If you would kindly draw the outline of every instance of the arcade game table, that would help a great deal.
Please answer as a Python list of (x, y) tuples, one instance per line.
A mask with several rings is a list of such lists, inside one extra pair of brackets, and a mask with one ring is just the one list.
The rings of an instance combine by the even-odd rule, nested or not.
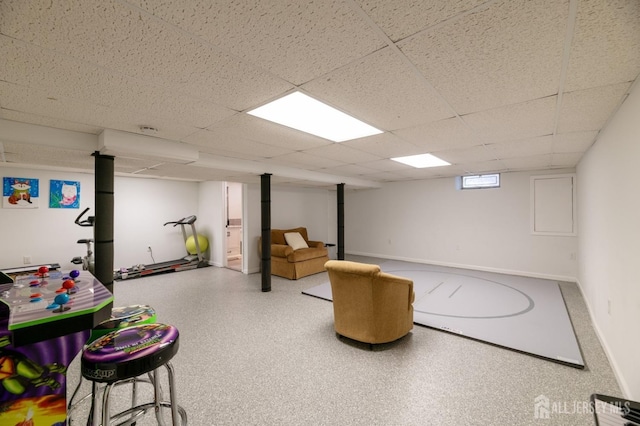
[(43, 268), (35, 274), (18, 275), (12, 280), (5, 274), (0, 274), (0, 425), (66, 425), (66, 372), (69, 365), (82, 349), (93, 327), (110, 317), (114, 297), (100, 282), (87, 271), (50, 271)]

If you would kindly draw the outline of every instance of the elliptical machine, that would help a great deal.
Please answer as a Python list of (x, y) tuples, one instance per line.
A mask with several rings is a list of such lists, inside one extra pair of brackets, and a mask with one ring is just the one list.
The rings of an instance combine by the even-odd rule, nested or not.
[[(83, 257), (77, 256), (72, 259), (71, 263), (79, 265), (82, 265), (83, 270), (87, 270), (92, 274), (94, 274), (94, 268), (95, 262), (93, 253), (92, 246), (94, 239), (80, 239), (76, 242), (79, 244), (86, 244), (86, 255)], [(75, 220), (76, 224), (82, 227), (91, 227), (93, 228), (95, 220), (95, 216), (89, 216), (88, 215), (86, 219), (82, 219), (89, 209), (88, 206)]]

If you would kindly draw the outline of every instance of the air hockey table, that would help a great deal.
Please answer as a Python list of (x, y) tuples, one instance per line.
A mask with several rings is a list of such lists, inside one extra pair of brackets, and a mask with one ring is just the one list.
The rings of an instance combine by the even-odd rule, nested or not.
[(16, 276), (13, 280), (5, 274), (0, 273), (0, 343), (0, 425), (44, 425), (61, 426), (66, 424), (66, 373), (69, 365), (82, 349), (93, 327), (110, 317), (113, 301), (113, 297), (109, 290), (87, 271), (43, 271), (37, 273)]

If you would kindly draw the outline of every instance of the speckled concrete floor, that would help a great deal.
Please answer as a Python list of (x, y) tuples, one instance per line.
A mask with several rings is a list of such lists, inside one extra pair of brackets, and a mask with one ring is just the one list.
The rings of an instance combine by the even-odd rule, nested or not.
[[(586, 407), (591, 393), (621, 395), (612, 370), (597, 338), (578, 287), (572, 283), (562, 283), (561, 287), (582, 351), (587, 368), (580, 370), (480, 342), (419, 326), (399, 341), (374, 348), (337, 337), (333, 329), (332, 303), (300, 294), (302, 290), (328, 281), (326, 272), (295, 281), (272, 277), (272, 292), (261, 292), (261, 274), (246, 275), (227, 269), (212, 267), (115, 283), (115, 305), (148, 303), (157, 310), (159, 321), (175, 325), (181, 332), (180, 349), (173, 361), (177, 376), (178, 396), (192, 426), (232, 425), (594, 425), (593, 417)], [(73, 388), (78, 378), (79, 364), (77, 359), (69, 368), (69, 389)], [(549, 418), (536, 418), (536, 399), (550, 410)], [(349, 260), (379, 263), (383, 260), (348, 256)], [(141, 426), (156, 424), (151, 414), (137, 423)], [(82, 407), (73, 424), (80, 424), (86, 410)]]

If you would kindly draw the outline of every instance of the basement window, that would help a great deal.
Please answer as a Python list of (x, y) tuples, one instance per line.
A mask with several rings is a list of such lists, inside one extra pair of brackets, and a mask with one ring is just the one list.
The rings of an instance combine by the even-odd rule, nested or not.
[(461, 182), (460, 189), (473, 189), (496, 188), (500, 188), (500, 174), (484, 174), (482, 175), (477, 175), (461, 176)]

